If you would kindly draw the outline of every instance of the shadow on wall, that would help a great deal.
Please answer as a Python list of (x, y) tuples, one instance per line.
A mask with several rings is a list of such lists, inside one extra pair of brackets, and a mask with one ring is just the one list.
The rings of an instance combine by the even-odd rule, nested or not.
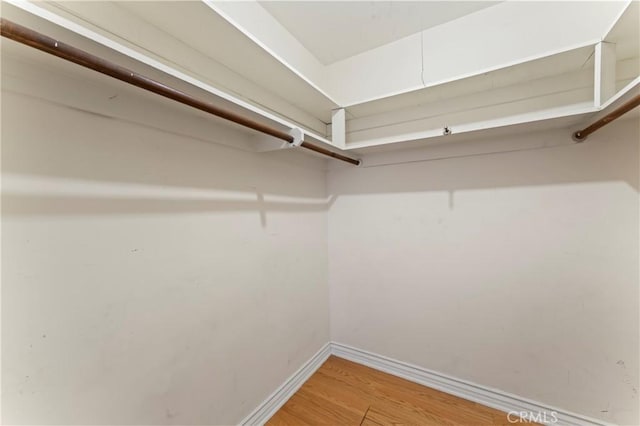
[[(455, 207), (455, 191), (461, 190), (611, 181), (623, 181), (638, 191), (638, 143), (640, 133), (636, 119), (621, 120), (604, 128), (583, 143), (495, 154), (477, 155), (367, 168), (337, 168), (329, 174), (334, 196), (326, 198), (324, 162), (298, 153), (284, 153), (278, 157), (238, 150), (120, 120), (81, 111), (47, 101), (12, 93), (3, 97), (2, 168), (5, 177), (3, 187), (3, 215), (48, 214), (115, 214), (226, 211), (258, 211), (263, 228), (266, 222), (266, 211), (287, 211), (310, 212), (327, 210), (341, 194), (350, 194), (449, 191), (449, 209)], [(103, 196), (87, 193), (80, 195), (57, 189), (25, 192), (20, 184), (8, 186), (11, 175), (36, 177), (65, 186), (64, 181), (88, 182), (111, 186), (110, 194)], [(119, 193), (136, 184), (161, 190), (170, 189), (175, 196)], [(539, 139), (547, 145), (567, 137), (568, 130), (563, 129), (525, 136)], [(182, 196), (181, 190), (226, 191), (241, 196), (230, 200), (218, 195)], [(284, 195), (287, 200), (274, 200), (270, 194)], [(472, 145), (483, 141), (464, 142)]]
[(93, 197), (79, 197), (24, 195), (11, 195), (3, 195), (2, 215), (23, 215), (45, 213), (51, 215), (96, 214), (125, 214), (148, 213), (192, 213), (218, 211), (223, 212), (259, 211), (261, 215), (261, 221), (264, 226), (266, 212), (311, 212), (326, 211), (336, 197), (332, 197), (327, 201), (305, 203), (301, 202), (274, 202), (264, 201), (263, 196), (259, 193), (257, 201), (196, 200), (182, 199), (140, 199)]
[[(627, 118), (613, 123), (593, 134), (584, 143), (557, 145), (566, 142), (571, 130), (561, 129), (522, 136), (517, 138), (540, 139), (540, 148), (517, 150), (509, 152), (455, 156), (394, 165), (373, 166), (355, 170), (340, 168), (330, 173), (330, 191), (338, 196), (343, 194), (398, 193), (437, 191), (449, 191), (451, 200), (455, 191), (480, 189), (572, 184), (578, 183), (624, 181), (638, 193), (640, 189), (639, 158), (640, 127), (637, 118)], [(463, 144), (470, 146), (491, 141), (468, 141), (457, 144), (457, 149)]]
[(315, 212), (327, 210), (333, 201), (326, 197), (324, 161), (292, 152), (278, 157), (239, 150), (184, 136), (169, 133), (135, 123), (81, 111), (62, 105), (13, 93), (3, 93), (2, 159), (3, 187), (2, 211), (3, 215), (58, 214), (113, 214), (254, 211), (259, 212), (261, 225), (266, 227), (266, 212)]

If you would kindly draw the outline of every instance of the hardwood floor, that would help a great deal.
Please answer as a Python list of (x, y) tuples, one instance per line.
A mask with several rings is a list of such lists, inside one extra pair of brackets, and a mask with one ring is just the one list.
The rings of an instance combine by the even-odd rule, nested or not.
[(429, 388), (337, 357), (331, 356), (266, 424), (271, 426), (286, 425), (354, 425), (369, 426), (392, 425), (510, 425), (506, 413)]

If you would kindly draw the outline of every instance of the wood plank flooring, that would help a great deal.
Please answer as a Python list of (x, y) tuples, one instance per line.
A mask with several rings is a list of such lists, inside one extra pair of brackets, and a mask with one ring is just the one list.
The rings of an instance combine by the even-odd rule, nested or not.
[(288, 425), (352, 425), (369, 426), (392, 425), (510, 425), (506, 413), (423, 386), (337, 357), (331, 356), (266, 424), (271, 426)]

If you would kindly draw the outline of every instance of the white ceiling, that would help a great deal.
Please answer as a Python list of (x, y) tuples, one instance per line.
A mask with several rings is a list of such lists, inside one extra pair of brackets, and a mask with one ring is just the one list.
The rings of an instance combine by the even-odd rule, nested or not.
[(321, 62), (327, 65), (389, 43), (428, 28), (436, 26), (499, 3), (495, 1), (352, 1), (345, 2), (316, 1), (261, 1), (260, 4), (273, 16)]

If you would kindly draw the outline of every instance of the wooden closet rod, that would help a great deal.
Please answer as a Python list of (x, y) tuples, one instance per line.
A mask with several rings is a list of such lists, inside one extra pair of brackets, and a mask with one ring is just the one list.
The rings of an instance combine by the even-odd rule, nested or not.
[(637, 95), (613, 111), (584, 129), (575, 132), (573, 135), (574, 140), (579, 141), (583, 141), (592, 133), (640, 105), (640, 95)]
[[(77, 48), (73, 47), (1, 17), (0, 21), (1, 35), (5, 37), (85, 67), (178, 102), (266, 134), (290, 143), (294, 143), (294, 137), (288, 133), (242, 116), (233, 112), (218, 107), (210, 103), (199, 100), (181, 91), (149, 78)], [(323, 155), (355, 165), (359, 165), (360, 161), (337, 153), (320, 146), (302, 140), (300, 146)]]

